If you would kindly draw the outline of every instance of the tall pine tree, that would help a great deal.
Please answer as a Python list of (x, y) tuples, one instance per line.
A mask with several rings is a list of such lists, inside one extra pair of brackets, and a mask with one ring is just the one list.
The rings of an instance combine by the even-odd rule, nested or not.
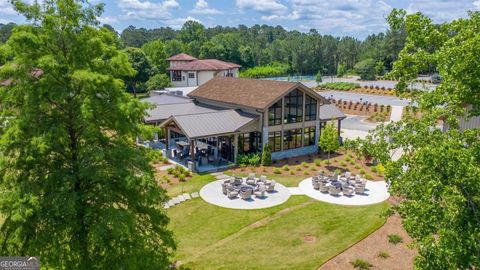
[(15, 9), (32, 23), (16, 27), (8, 42), (13, 58), (0, 69), (0, 78), (10, 83), (0, 89), (0, 108), (4, 127), (0, 140), (0, 211), (4, 219), (0, 229), (1, 255), (37, 255), (49, 269), (167, 269), (169, 257), (175, 246), (171, 232), (167, 229), (168, 219), (160, 206), (167, 196), (154, 181), (153, 170), (143, 150), (135, 146), (133, 137), (141, 132), (144, 106), (126, 93), (122, 77), (135, 74), (126, 55), (117, 49), (114, 35), (104, 28), (99, 28), (96, 19), (103, 10), (103, 5), (91, 5), (86, 1), (56, 0), (30, 4), (20, 1), (12, 1)]

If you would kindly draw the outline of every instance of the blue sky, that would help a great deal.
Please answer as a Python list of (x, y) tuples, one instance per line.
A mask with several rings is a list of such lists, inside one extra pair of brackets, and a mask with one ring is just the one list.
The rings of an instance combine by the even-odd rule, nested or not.
[[(467, 10), (480, 10), (480, 0), (440, 0), (436, 1), (422, 0), (396, 0), (392, 1), (384, 0), (115, 0), (94, 0), (93, 3), (102, 2), (106, 4), (105, 12), (100, 19), (102, 22), (110, 24), (119, 31), (130, 25), (138, 27), (154, 28), (164, 26), (179, 28), (187, 20), (197, 20), (209, 27), (218, 25), (227, 26), (235, 26), (242, 24), (249, 26), (256, 24), (281, 25), (285, 28), (291, 30), (307, 31), (312, 28), (316, 29), (322, 34), (331, 34), (337, 36), (350, 35), (361, 39), (369, 34), (384, 31), (387, 27), (385, 18), (392, 8), (403, 8), (410, 12), (422, 11), (437, 22), (442, 22), (467, 16)], [(10, 5), (7, 0), (0, 0), (0, 23), (13, 22), (22, 23), (23, 19), (17, 15)]]

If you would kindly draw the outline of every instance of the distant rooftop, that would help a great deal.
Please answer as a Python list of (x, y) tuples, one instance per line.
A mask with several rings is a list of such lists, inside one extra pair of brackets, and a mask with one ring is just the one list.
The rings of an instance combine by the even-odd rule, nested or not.
[(223, 61), (215, 59), (205, 59), (201, 60), (194, 60), (183, 64), (168, 68), (168, 70), (173, 70), (196, 71), (202, 71), (200, 70), (209, 71), (215, 71), (226, 70), (234, 68), (240, 68), (241, 66), (237, 64)]
[(184, 53), (179, 53), (181, 54), (178, 54), (166, 59), (168, 61), (191, 61), (198, 60), (198, 59), (194, 57)]

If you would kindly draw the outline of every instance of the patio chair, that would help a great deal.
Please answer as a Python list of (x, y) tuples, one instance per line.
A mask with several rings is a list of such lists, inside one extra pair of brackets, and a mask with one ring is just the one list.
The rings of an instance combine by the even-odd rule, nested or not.
[(277, 181), (273, 180), (270, 182), (271, 183), (267, 185), (267, 192), (273, 192), (275, 187), (276, 182)]
[(227, 195), (227, 185), (230, 185), (227, 183), (222, 183), (222, 191), (224, 195)]
[(315, 190), (319, 190), (321, 184), (319, 183), (321, 182), (315, 181), (313, 183), (313, 187)]
[(333, 185), (331, 185), (328, 187), (328, 191), (330, 195), (334, 196), (338, 196), (341, 191), (341, 190)]
[(356, 194), (364, 194), (365, 190), (365, 185), (360, 184), (356, 184), (358, 185), (355, 185), (355, 189), (354, 190)]
[(255, 180), (255, 173), (249, 173), (247, 179), (248, 180)]
[(350, 187), (345, 187), (347, 188), (343, 188), (343, 195), (346, 196), (353, 196), (354, 192), (354, 188)]
[(238, 197), (238, 193), (239, 194), (237, 191), (233, 190), (228, 190), (227, 193), (228, 198), (232, 199)]
[(246, 180), (246, 184), (251, 185), (255, 185), (256, 183), (256, 182), (255, 178), (251, 179), (249, 176)]
[(250, 189), (248, 189), (240, 193), (240, 197), (245, 200), (251, 199), (252, 194), (252, 190)]
[(361, 175), (355, 175), (355, 179), (356, 181), (360, 181), (361, 179)]
[(329, 186), (328, 186), (325, 184), (320, 184), (319, 189), (320, 192), (324, 193), (328, 193), (329, 191)]
[(234, 180), (234, 185), (241, 185), (243, 183), (243, 179), (240, 177), (235, 177)]
[(266, 184), (267, 182), (267, 177), (265, 175), (261, 175), (259, 179), (258, 178), (257, 183), (261, 183)]
[(351, 176), (351, 172), (347, 171), (346, 173), (345, 171), (345, 176), (346, 178), (350, 178)]
[(254, 194), (256, 197), (261, 198), (265, 197), (266, 188), (264, 184), (260, 184), (258, 188), (258, 191), (255, 191)]

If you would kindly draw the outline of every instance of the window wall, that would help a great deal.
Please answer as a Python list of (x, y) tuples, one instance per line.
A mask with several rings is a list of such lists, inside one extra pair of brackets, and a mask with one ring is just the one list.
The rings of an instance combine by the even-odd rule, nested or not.
[(282, 144), (281, 132), (279, 131), (275, 132), (269, 132), (268, 142), (271, 150), (271, 152), (276, 152), (281, 151), (281, 142)]
[(302, 92), (298, 90), (294, 90), (284, 97), (285, 102), (284, 109), (284, 123), (288, 124), (289, 123), (293, 123), (302, 122), (303, 120), (303, 92)]
[(305, 121), (313, 121), (317, 119), (317, 101), (313, 98), (306, 94), (305, 97)]
[(309, 146), (314, 145), (316, 144), (315, 139), (315, 127), (308, 127), (304, 129), (304, 146)]
[(270, 107), (268, 112), (269, 116), (269, 126), (271, 126), (280, 125), (282, 122), (282, 100), (280, 100), (274, 104)]
[(261, 133), (259, 132), (248, 132), (250, 133), (245, 133), (239, 134), (238, 145), (238, 153), (242, 154), (255, 153), (260, 152), (262, 147), (262, 142)]
[(283, 142), (283, 150), (286, 150), (298, 148), (302, 147), (302, 130), (300, 129), (294, 129), (290, 130), (286, 130), (284, 131)]

